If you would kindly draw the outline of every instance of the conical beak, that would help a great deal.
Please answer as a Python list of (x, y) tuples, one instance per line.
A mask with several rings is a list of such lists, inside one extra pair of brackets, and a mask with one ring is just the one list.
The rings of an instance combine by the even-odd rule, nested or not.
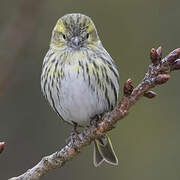
[(79, 37), (75, 36), (72, 40), (72, 41), (74, 45), (79, 46), (80, 42), (80, 41)]

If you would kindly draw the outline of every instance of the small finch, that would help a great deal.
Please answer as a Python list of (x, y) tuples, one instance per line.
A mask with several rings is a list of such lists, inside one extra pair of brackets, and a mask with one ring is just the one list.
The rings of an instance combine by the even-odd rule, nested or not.
[[(62, 119), (75, 127), (80, 126), (89, 126), (92, 120), (96, 117), (101, 115), (105, 112), (111, 111), (115, 106), (117, 104), (119, 88), (119, 75), (116, 67), (111, 57), (104, 48), (100, 40), (93, 22), (89, 17), (82, 14), (75, 13), (73, 14), (68, 14), (60, 18), (57, 22), (53, 30), (49, 49), (44, 59), (41, 77), (41, 88), (44, 95), (54, 110)], [(105, 134), (104, 137), (100, 139), (96, 139), (94, 142), (94, 164), (97, 168), (103, 161), (113, 165), (118, 165), (118, 160), (114, 152), (110, 138)]]

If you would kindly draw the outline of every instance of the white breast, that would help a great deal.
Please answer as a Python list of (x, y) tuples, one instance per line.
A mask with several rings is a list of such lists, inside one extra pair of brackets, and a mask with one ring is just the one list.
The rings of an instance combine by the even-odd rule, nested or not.
[(54, 92), (52, 94), (55, 101), (55, 106), (58, 112), (62, 117), (65, 121), (72, 123), (72, 121), (77, 123), (82, 126), (85, 125), (89, 124), (91, 118), (98, 114), (100, 114), (104, 112), (107, 108), (107, 103), (103, 95), (100, 90), (96, 89), (93, 91), (88, 84), (88, 82), (83, 76), (83, 72), (78, 72), (74, 70), (70, 67), (66, 66), (64, 70), (65, 74), (65, 77), (61, 82), (59, 86), (59, 93), (56, 88), (54, 88)]

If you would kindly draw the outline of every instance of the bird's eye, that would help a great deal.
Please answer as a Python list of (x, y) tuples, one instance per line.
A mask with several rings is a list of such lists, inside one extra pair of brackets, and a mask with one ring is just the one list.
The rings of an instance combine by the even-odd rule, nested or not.
[(66, 35), (64, 34), (62, 34), (64, 40), (66, 40)]
[(89, 33), (87, 33), (86, 37), (88, 40), (89, 36)]

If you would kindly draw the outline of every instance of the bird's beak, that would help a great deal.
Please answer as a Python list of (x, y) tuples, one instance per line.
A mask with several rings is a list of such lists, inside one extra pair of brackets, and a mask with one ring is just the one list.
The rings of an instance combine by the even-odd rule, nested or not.
[(72, 40), (72, 41), (74, 45), (79, 46), (80, 42), (80, 41), (79, 37), (75, 36)]

